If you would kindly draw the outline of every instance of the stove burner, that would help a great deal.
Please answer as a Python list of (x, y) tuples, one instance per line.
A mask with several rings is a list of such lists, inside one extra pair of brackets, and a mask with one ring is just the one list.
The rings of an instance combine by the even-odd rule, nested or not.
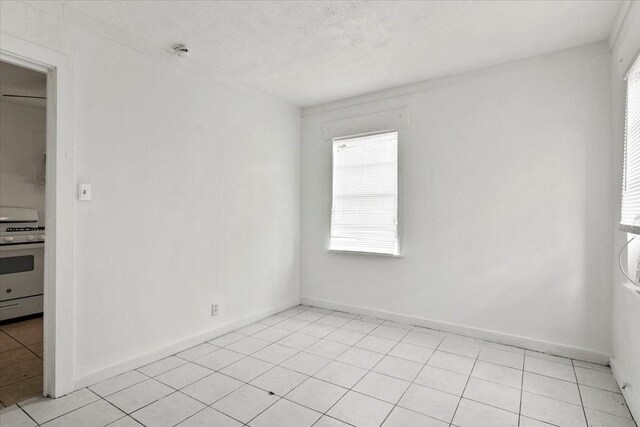
[(15, 232), (34, 231), (44, 231), (46, 227), (8, 227), (7, 229), (6, 227), (6, 232)]

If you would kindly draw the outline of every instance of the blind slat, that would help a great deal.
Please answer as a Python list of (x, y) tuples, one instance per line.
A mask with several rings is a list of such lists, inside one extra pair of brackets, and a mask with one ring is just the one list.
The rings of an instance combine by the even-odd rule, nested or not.
[(397, 216), (398, 194), (397, 160), (398, 150), (398, 131), (348, 138), (338, 138), (333, 140), (333, 186), (330, 249), (335, 250), (395, 255), (399, 254)]
[(627, 78), (627, 91), (625, 115), (625, 139), (624, 156), (623, 187), (620, 225), (624, 226), (640, 226), (640, 58), (638, 58), (632, 67)]

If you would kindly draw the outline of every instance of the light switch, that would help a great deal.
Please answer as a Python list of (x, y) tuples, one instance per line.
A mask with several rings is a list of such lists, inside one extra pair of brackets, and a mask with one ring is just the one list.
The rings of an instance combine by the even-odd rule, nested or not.
[(91, 199), (91, 184), (81, 183), (79, 184), (78, 185), (78, 200), (83, 201), (90, 201)]

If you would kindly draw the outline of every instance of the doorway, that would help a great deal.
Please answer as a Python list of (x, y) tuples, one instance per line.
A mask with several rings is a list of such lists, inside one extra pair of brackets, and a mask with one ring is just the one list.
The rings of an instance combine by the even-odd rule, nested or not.
[[(42, 381), (41, 396), (60, 397), (76, 389), (74, 380), (73, 323), (74, 276), (73, 269), (75, 184), (74, 165), (74, 96), (73, 57), (63, 53), (1, 33), (0, 42), (0, 61), (46, 75), (46, 116), (44, 170), (40, 176), (44, 175), (45, 211), (44, 225), (46, 236), (43, 249), (44, 265), (44, 278), (41, 326), (42, 330)], [(30, 334), (37, 335), (33, 331), (36, 320), (27, 318), (32, 321)]]
[(0, 60), (0, 406), (9, 406), (30, 398), (41, 396), (43, 392), (43, 366), (44, 344), (43, 322), (44, 298), (46, 158), (47, 154), (46, 138), (47, 120), (47, 74)]

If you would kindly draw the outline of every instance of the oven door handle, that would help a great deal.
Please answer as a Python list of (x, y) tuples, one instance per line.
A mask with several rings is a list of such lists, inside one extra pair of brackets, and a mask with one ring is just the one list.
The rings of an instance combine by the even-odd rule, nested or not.
[(20, 307), (21, 305), (21, 303), (17, 301), (15, 302), (0, 304), (0, 310), (6, 310)]
[(11, 251), (20, 250), (39, 249), (44, 247), (44, 242), (38, 242), (36, 243), (15, 244), (5, 245), (0, 245), (0, 252), (6, 252)]

